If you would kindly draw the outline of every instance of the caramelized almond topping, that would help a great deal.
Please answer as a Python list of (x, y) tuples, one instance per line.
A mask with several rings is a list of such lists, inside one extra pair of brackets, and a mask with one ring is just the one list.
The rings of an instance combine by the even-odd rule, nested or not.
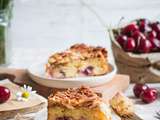
[(99, 47), (88, 46), (84, 44), (76, 44), (72, 46), (71, 45), (70, 49), (69, 49), (65, 51), (60, 53), (56, 53), (49, 57), (48, 63), (51, 64), (55, 64), (55, 65), (67, 63), (71, 60), (82, 59), (84, 59), (96, 57), (101, 57), (106, 58), (107, 56), (107, 52), (105, 48)]
[(54, 105), (53, 106), (57, 105), (66, 107), (70, 109), (73, 109), (78, 107), (82, 107), (93, 108), (98, 106), (101, 101), (101, 98), (93, 91), (89, 88), (84, 86), (79, 87), (81, 88), (70, 88), (65, 91), (59, 92), (58, 91), (55, 95), (51, 94), (48, 99), (49, 101), (49, 106), (50, 106)]

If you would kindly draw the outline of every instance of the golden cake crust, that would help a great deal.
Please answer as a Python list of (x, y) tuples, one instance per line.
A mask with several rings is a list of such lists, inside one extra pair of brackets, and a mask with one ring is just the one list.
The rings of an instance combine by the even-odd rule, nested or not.
[(99, 47), (88, 46), (84, 44), (76, 44), (72, 46), (67, 50), (63, 52), (57, 53), (56, 53), (49, 57), (48, 63), (57, 65), (60, 64), (66, 63), (70, 62), (71, 58), (73, 60), (79, 59), (83, 59), (97, 57), (104, 57), (104, 60), (107, 56), (107, 52), (105, 48)]
[(105, 48), (99, 46), (97, 47), (92, 46), (88, 46), (84, 44), (76, 44), (70, 47), (71, 52), (72, 51), (81, 53), (82, 55), (83, 56), (87, 58), (96, 57), (107, 57), (107, 52)]
[(70, 88), (65, 91), (57, 92), (55, 95), (51, 94), (48, 99), (49, 105), (50, 106), (61, 106), (71, 109), (83, 107), (86, 108), (94, 108), (98, 106), (99, 106), (100, 102), (101, 102), (101, 98), (88, 87), (84, 86), (79, 87), (81, 88)]

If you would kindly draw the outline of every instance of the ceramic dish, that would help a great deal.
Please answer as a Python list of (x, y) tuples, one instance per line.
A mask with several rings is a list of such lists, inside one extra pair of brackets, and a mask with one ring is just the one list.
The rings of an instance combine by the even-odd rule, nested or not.
[(95, 86), (103, 84), (110, 81), (114, 76), (116, 74), (117, 70), (115, 66), (116, 65), (113, 65), (109, 64), (110, 68), (110, 72), (104, 75), (98, 76), (79, 77), (71, 78), (47, 78), (45, 75), (45, 70), (44, 65), (45, 67), (45, 61), (44, 63), (34, 64), (30, 66), (32, 67), (29, 67), (28, 71), (29, 75), (33, 80), (39, 84), (49, 87), (60, 88), (65, 88), (78, 87), (82, 85), (87, 85), (92, 87)]

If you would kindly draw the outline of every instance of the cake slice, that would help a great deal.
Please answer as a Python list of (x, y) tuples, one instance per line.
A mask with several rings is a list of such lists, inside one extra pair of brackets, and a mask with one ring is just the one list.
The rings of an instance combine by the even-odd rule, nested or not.
[(107, 59), (107, 52), (104, 48), (100, 47), (86, 46), (88, 45), (82, 44), (75, 44), (65, 51), (60, 53), (56, 53), (49, 57), (48, 62), (46, 65), (46, 72), (48, 77), (61, 78), (67, 78), (85, 76), (96, 76), (105, 74), (110, 71), (109, 70)]
[(123, 93), (118, 92), (110, 101), (110, 104), (113, 109), (118, 115), (123, 116), (128, 115), (132, 115), (134, 112), (134, 107), (132, 101), (127, 97), (122, 94)]
[(100, 97), (89, 88), (83, 86), (79, 88), (72, 88), (65, 91), (59, 92), (58, 91), (55, 95), (51, 94), (48, 99), (49, 106), (48, 109), (48, 120), (111, 120), (111, 114), (110, 110), (106, 104), (102, 102)]

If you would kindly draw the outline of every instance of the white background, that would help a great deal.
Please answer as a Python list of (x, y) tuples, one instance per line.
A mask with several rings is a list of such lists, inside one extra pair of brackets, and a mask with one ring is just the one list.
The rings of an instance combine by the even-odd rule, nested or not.
[[(19, 0), (15, 0), (14, 9), (14, 16), (12, 22), (11, 35), (11, 39), (13, 47), (13, 53), (11, 62), (12, 66), (19, 67), (28, 67), (31, 63), (39, 61), (46, 58), (50, 53), (58, 50), (62, 50), (74, 43), (86, 43), (96, 45), (101, 45), (105, 47), (110, 51), (110, 41), (107, 35), (107, 26), (116, 26), (123, 15), (127, 21), (128, 20), (139, 17), (158, 18), (160, 15), (160, 0), (83, 0), (88, 5), (100, 16), (103, 21), (104, 24), (103, 27), (96, 15), (92, 12), (83, 4), (82, 0)], [(110, 60), (112, 63), (112, 56)]]

